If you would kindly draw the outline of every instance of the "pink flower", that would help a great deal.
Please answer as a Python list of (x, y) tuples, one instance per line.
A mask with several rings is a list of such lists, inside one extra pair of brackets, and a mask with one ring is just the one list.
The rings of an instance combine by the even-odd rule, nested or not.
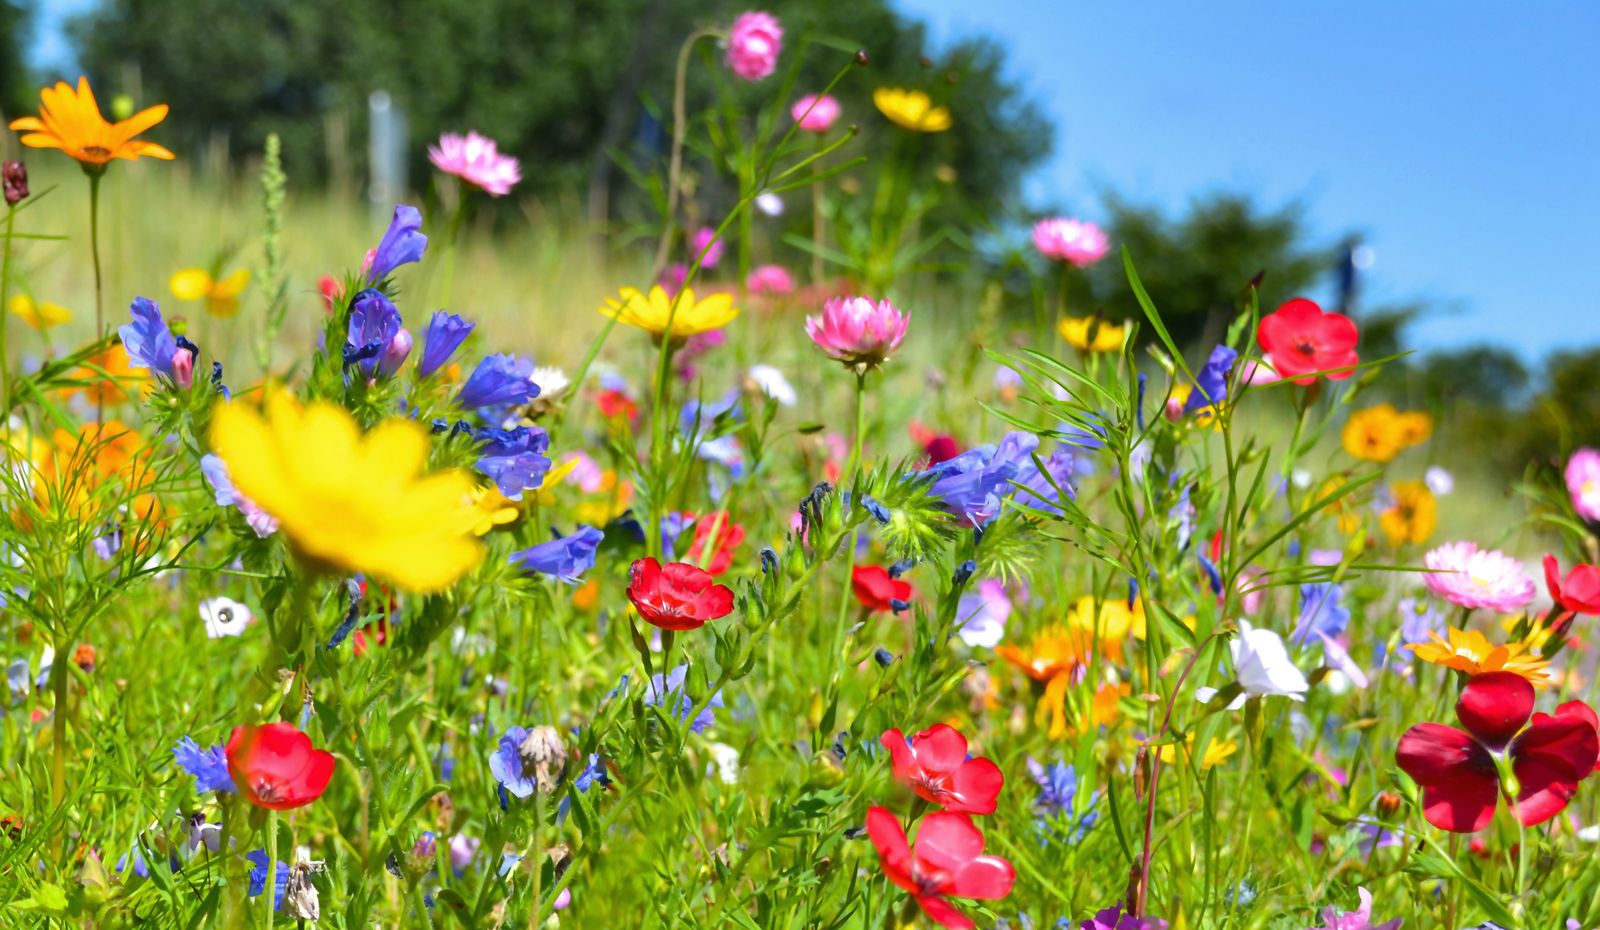
[(1104, 232), (1093, 223), (1058, 217), (1043, 220), (1033, 225), (1032, 234), (1035, 246), (1045, 257), (1058, 261), (1069, 262), (1078, 267), (1084, 267), (1101, 259), (1109, 250), (1109, 242)]
[(717, 237), (716, 229), (708, 227), (701, 227), (690, 237), (690, 259), (701, 258), (701, 268), (709, 269), (716, 267), (723, 255), (724, 249), (724, 241)]
[(758, 81), (774, 73), (782, 46), (783, 30), (775, 17), (765, 12), (753, 11), (740, 15), (735, 21), (730, 31), (726, 56), (727, 65), (739, 77), (748, 81)]
[(1574, 509), (1583, 519), (1600, 522), (1600, 451), (1590, 448), (1580, 448), (1573, 453), (1566, 466), (1565, 479)]
[(901, 313), (889, 300), (881, 300), (874, 304), (870, 299), (861, 297), (836, 297), (826, 301), (821, 317), (807, 317), (806, 328), (811, 340), (829, 356), (861, 371), (872, 369), (885, 362), (903, 341), (909, 322), (909, 315)]
[(1439, 546), (1424, 555), (1424, 566), (1433, 571), (1423, 573), (1423, 582), (1433, 592), (1450, 603), (1467, 608), (1482, 608), (1502, 612), (1510, 612), (1522, 608), (1532, 600), (1536, 593), (1535, 582), (1524, 575), (1518, 562), (1499, 550), (1482, 550), (1473, 542), (1457, 541)]
[(1247, 359), (1242, 363), (1241, 374), (1241, 381), (1246, 384), (1261, 385), (1272, 383), (1281, 380), (1279, 376), (1272, 368), (1269, 360), (1258, 361), (1254, 359)]
[(441, 136), (437, 145), (429, 147), (429, 157), (432, 164), (441, 171), (454, 176), (495, 196), (507, 195), (513, 186), (521, 180), (519, 162), (515, 157), (499, 154), (495, 141), (475, 132), (468, 132), (465, 137), (448, 133)]
[(1358, 888), (1360, 904), (1356, 911), (1345, 913), (1330, 906), (1323, 911), (1323, 927), (1312, 930), (1398, 930), (1402, 922), (1399, 917), (1380, 925), (1374, 925), (1371, 921), (1372, 896), (1365, 888)]
[(791, 109), (791, 115), (802, 130), (819, 134), (826, 133), (840, 116), (841, 108), (837, 100), (827, 95), (807, 95), (796, 102)]
[(688, 266), (681, 262), (668, 264), (660, 274), (658, 281), (669, 297), (675, 296), (682, 288), (688, 277)]
[(768, 264), (757, 267), (751, 271), (746, 280), (746, 288), (752, 294), (762, 294), (785, 295), (792, 293), (795, 288), (795, 282), (791, 273), (781, 265)]

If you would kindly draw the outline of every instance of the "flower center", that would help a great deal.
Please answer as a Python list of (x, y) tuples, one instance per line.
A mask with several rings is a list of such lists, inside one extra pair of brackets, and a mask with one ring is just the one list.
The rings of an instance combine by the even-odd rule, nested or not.
[(96, 145), (82, 147), (79, 151), (83, 154), (95, 159), (105, 160), (109, 158), (111, 154), (110, 150), (104, 147)]
[(278, 779), (269, 775), (258, 775), (251, 782), (252, 792), (262, 801), (268, 803), (280, 803), (288, 798), (288, 786)]

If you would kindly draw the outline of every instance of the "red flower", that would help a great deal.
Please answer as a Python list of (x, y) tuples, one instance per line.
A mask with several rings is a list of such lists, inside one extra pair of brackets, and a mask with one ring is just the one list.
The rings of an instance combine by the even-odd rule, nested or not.
[(631, 422), (636, 416), (638, 412), (638, 404), (622, 390), (606, 389), (598, 392), (596, 396), (597, 405), (604, 416), (608, 418), (620, 418)]
[(908, 603), (915, 592), (909, 583), (890, 577), (887, 570), (879, 566), (858, 566), (852, 570), (852, 586), (855, 597), (864, 606), (875, 612), (890, 612), (896, 609), (893, 602)]
[(682, 631), (697, 629), (708, 621), (727, 616), (733, 610), (733, 593), (728, 587), (715, 583), (711, 574), (693, 565), (675, 562), (662, 565), (656, 559), (648, 557), (634, 562), (631, 567), (628, 597), (640, 614), (648, 622), (665, 630)]
[(235, 785), (246, 800), (259, 806), (277, 810), (286, 810), (305, 806), (321, 796), (330, 781), (334, 766), (334, 755), (314, 748), (308, 736), (289, 723), (275, 722), (253, 727), (242, 726), (234, 728), (226, 747), (227, 766)]
[(982, 855), (984, 838), (965, 813), (937, 812), (925, 816), (917, 833), (914, 852), (894, 815), (885, 808), (874, 806), (867, 812), (866, 827), (885, 873), (891, 881), (911, 894), (929, 918), (945, 927), (968, 930), (976, 925), (946, 898), (999, 899), (1008, 895), (1015, 880), (1015, 870), (1005, 858)]
[[(1359, 334), (1355, 325), (1347, 316), (1336, 313), (1324, 313), (1318, 305), (1309, 300), (1297, 297), (1260, 320), (1257, 334), (1259, 343), (1279, 375), (1305, 385), (1316, 381), (1309, 373), (1356, 365), (1360, 361), (1356, 349)], [(1342, 380), (1352, 376), (1352, 370), (1327, 374), (1329, 380)]]
[(1566, 807), (1581, 781), (1594, 770), (1600, 755), (1600, 720), (1582, 701), (1570, 701), (1557, 708), (1555, 715), (1534, 714), (1528, 726), (1535, 699), (1534, 687), (1519, 674), (1492, 671), (1471, 678), (1457, 701), (1457, 715), (1467, 732), (1435, 723), (1416, 724), (1401, 737), (1396, 752), (1397, 765), (1423, 787), (1424, 817), (1437, 828), (1464, 834), (1484, 829), (1493, 819), (1502, 785), (1492, 752), (1505, 748), (1520, 786), (1515, 812), (1525, 827), (1543, 823)]
[(1547, 589), (1553, 601), (1561, 611), (1587, 615), (1600, 615), (1600, 568), (1585, 564), (1575, 565), (1567, 575), (1565, 581), (1561, 580), (1559, 563), (1554, 555), (1547, 554), (1543, 561)]
[(743, 542), (747, 533), (742, 526), (732, 522), (731, 515), (724, 511), (715, 511), (695, 519), (693, 540), (687, 554), (690, 562), (700, 564), (714, 528), (716, 533), (716, 540), (713, 545), (714, 553), (705, 569), (713, 576), (720, 576), (732, 565), (733, 550)]
[(959, 731), (945, 724), (938, 724), (913, 736), (909, 742), (898, 727), (882, 733), (881, 743), (890, 753), (895, 777), (910, 787), (917, 795), (950, 811), (977, 814), (992, 814), (996, 808), (996, 800), (1004, 782), (1003, 773), (994, 762), (985, 758), (968, 758), (967, 741)]
[(336, 309), (336, 305), (343, 298), (343, 285), (332, 276), (324, 274), (319, 280), (319, 289), (325, 305), (326, 312), (331, 313)]
[(956, 457), (961, 451), (960, 446), (953, 436), (934, 432), (919, 421), (913, 420), (908, 427), (908, 431), (913, 440), (922, 447), (925, 457), (923, 467), (930, 467)]

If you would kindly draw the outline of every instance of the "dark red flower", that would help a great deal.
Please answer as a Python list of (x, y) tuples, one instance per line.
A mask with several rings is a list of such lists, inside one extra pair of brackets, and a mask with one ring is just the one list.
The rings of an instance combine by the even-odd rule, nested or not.
[(662, 565), (655, 558), (648, 557), (633, 562), (630, 571), (630, 584), (626, 594), (644, 620), (662, 629), (680, 631), (697, 629), (709, 621), (729, 615), (733, 608), (733, 592), (727, 587), (716, 583), (710, 573), (687, 563), (673, 562)]
[(1558, 707), (1554, 715), (1531, 714), (1536, 696), (1532, 685), (1518, 674), (1491, 671), (1471, 678), (1457, 702), (1457, 716), (1467, 732), (1435, 723), (1416, 724), (1401, 737), (1396, 752), (1397, 765), (1423, 787), (1424, 817), (1437, 828), (1460, 833), (1476, 832), (1490, 825), (1497, 807), (1501, 784), (1493, 753), (1505, 749), (1520, 787), (1515, 813), (1526, 827), (1542, 823), (1563, 810), (1584, 778), (1595, 770), (1600, 751), (1596, 714), (1582, 701), (1570, 701)]
[(982, 855), (985, 839), (966, 814), (944, 811), (927, 815), (917, 831), (914, 853), (902, 828), (891, 811), (874, 805), (867, 813), (866, 828), (887, 878), (911, 894), (928, 917), (942, 926), (963, 930), (975, 927), (974, 922), (955, 907), (947, 898), (1002, 899), (1010, 893), (1015, 880), (1015, 868), (1004, 858)]
[(959, 731), (945, 724), (939, 724), (915, 735), (908, 741), (899, 728), (890, 729), (881, 735), (881, 743), (890, 753), (895, 777), (921, 797), (950, 811), (977, 814), (990, 814), (995, 811), (997, 797), (1004, 783), (1003, 773), (994, 762), (985, 758), (969, 758), (967, 741)]
[(225, 748), (229, 773), (242, 796), (252, 804), (276, 810), (285, 810), (306, 806), (321, 796), (330, 781), (334, 766), (334, 755), (314, 748), (308, 736), (289, 723), (275, 722), (253, 727), (241, 726), (234, 729)]
[(895, 602), (899, 602), (902, 606), (910, 601), (914, 593), (910, 583), (891, 577), (885, 568), (878, 566), (856, 566), (852, 572), (852, 586), (855, 597), (862, 605), (875, 612), (895, 612)]
[(733, 522), (731, 515), (724, 511), (714, 511), (695, 519), (693, 540), (687, 552), (688, 560), (695, 564), (702, 564), (706, 547), (714, 530), (717, 534), (711, 561), (705, 568), (712, 576), (721, 576), (732, 564), (734, 550), (742, 543), (746, 535), (744, 527)]
[(1554, 555), (1547, 554), (1543, 561), (1547, 589), (1552, 600), (1561, 611), (1587, 615), (1600, 615), (1600, 568), (1586, 564), (1576, 564), (1562, 581), (1559, 563)]
[[(1348, 317), (1337, 313), (1324, 313), (1319, 306), (1310, 300), (1296, 297), (1261, 319), (1258, 326), (1258, 342), (1278, 374), (1304, 385), (1313, 383), (1317, 377), (1311, 373), (1357, 365), (1360, 360), (1357, 351), (1358, 329)], [(1352, 376), (1352, 370), (1328, 373), (1329, 380), (1342, 380)]]
[(960, 445), (952, 435), (934, 432), (919, 421), (913, 420), (908, 426), (908, 431), (912, 438), (923, 450), (925, 458), (923, 467), (930, 467), (952, 459), (961, 453)]

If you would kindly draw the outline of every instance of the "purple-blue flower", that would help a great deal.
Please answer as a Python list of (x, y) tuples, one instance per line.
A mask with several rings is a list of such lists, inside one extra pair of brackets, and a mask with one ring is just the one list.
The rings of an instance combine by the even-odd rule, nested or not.
[(580, 526), (574, 533), (510, 554), (510, 561), (527, 571), (551, 576), (566, 584), (576, 584), (584, 573), (594, 567), (597, 548), (605, 536), (601, 530), (587, 526)]
[(424, 347), (418, 370), (419, 377), (427, 377), (447, 363), (476, 325), (455, 314), (440, 309), (432, 316), (424, 336)]
[(1007, 433), (998, 446), (989, 445), (975, 448), (929, 468), (926, 473), (934, 479), (929, 492), (942, 500), (947, 510), (971, 526), (981, 526), (999, 513), (1004, 498), (1014, 490), (1013, 482), (1027, 474), (1038, 478), (1038, 473), (1031, 460), (1031, 453), (1038, 447), (1038, 437), (1021, 432)]
[(513, 726), (508, 728), (500, 738), (497, 749), (490, 756), (489, 765), (492, 776), (505, 790), (519, 798), (529, 798), (537, 788), (537, 777), (532, 767), (526, 765), (521, 750), (521, 745), (528, 738), (529, 730), (519, 726)]
[(173, 360), (178, 348), (177, 342), (163, 319), (158, 305), (146, 297), (136, 297), (130, 307), (132, 322), (123, 325), (117, 330), (130, 360), (131, 367), (148, 369), (167, 378), (175, 378)]
[(1080, 924), (1081, 930), (1167, 930), (1167, 921), (1156, 918), (1139, 918), (1124, 913), (1122, 905), (1118, 905), (1105, 909)]
[(1289, 640), (1298, 646), (1303, 646), (1319, 636), (1336, 637), (1344, 632), (1351, 617), (1350, 609), (1342, 605), (1342, 587), (1336, 583), (1306, 583), (1301, 585), (1301, 613), (1295, 629)]
[(1183, 405), (1183, 413), (1188, 414), (1204, 407), (1218, 405), (1226, 398), (1228, 373), (1237, 357), (1237, 351), (1225, 345), (1218, 345), (1213, 350), (1206, 363), (1196, 375), (1196, 384)]
[(1035, 826), (1042, 838), (1059, 837), (1076, 844), (1095, 823), (1098, 815), (1091, 809), (1074, 821), (1077, 781), (1074, 766), (1057, 760), (1045, 766), (1029, 756), (1027, 760), (1027, 769), (1039, 792), (1034, 801)]
[[(660, 706), (678, 718), (679, 722), (688, 721), (696, 703), (688, 694), (685, 686), (688, 665), (679, 665), (671, 670), (664, 676), (659, 673), (653, 675), (648, 683), (645, 703), (649, 706)], [(714, 721), (713, 708), (724, 707), (722, 693), (718, 690), (688, 725), (693, 733), (703, 733)]]
[(531, 378), (535, 366), (531, 360), (518, 358), (509, 354), (495, 354), (482, 359), (462, 387), (456, 398), (457, 405), (468, 409), (524, 403), (538, 396), (539, 388)]
[(512, 500), (520, 500), (524, 489), (538, 487), (553, 463), (544, 453), (549, 448), (549, 436), (541, 427), (518, 426), (511, 429), (485, 428), (476, 431), (474, 436), (485, 443), (474, 466), (476, 470), (492, 479), (502, 495)]
[(346, 364), (359, 363), (364, 372), (370, 375), (388, 348), (402, 330), (402, 319), (397, 309), (382, 293), (374, 289), (367, 289), (358, 294), (353, 303), (348, 323), (344, 357)]
[(586, 792), (592, 787), (596, 785), (603, 789), (610, 785), (609, 774), (603, 759), (598, 753), (590, 753), (583, 769), (574, 780), (574, 786), (581, 792)]
[[(254, 865), (248, 875), (248, 896), (253, 898), (262, 894), (265, 890), (268, 859), (266, 851), (258, 849), (247, 853), (245, 858)], [(291, 865), (280, 858), (275, 864), (274, 910), (281, 910), (282, 901), (290, 875)]]
[(1015, 482), (1022, 487), (1015, 489), (1014, 499), (1017, 503), (1038, 510), (1059, 515), (1059, 495), (1064, 494), (1067, 499), (1072, 499), (1075, 492), (1070, 480), (1073, 473), (1074, 456), (1068, 448), (1058, 448), (1047, 457), (1041, 457), (1046, 468), (1042, 473), (1031, 457), (1021, 466)]
[(421, 213), (414, 207), (397, 204), (390, 224), (376, 248), (369, 255), (367, 266), (367, 281), (374, 283), (381, 282), (400, 266), (418, 261), (423, 257), (428, 241), (427, 235), (420, 233)]
[(186, 736), (171, 748), (176, 764), (195, 778), (197, 791), (235, 792), (236, 788), (229, 771), (224, 747), (218, 744), (203, 751), (191, 737)]

